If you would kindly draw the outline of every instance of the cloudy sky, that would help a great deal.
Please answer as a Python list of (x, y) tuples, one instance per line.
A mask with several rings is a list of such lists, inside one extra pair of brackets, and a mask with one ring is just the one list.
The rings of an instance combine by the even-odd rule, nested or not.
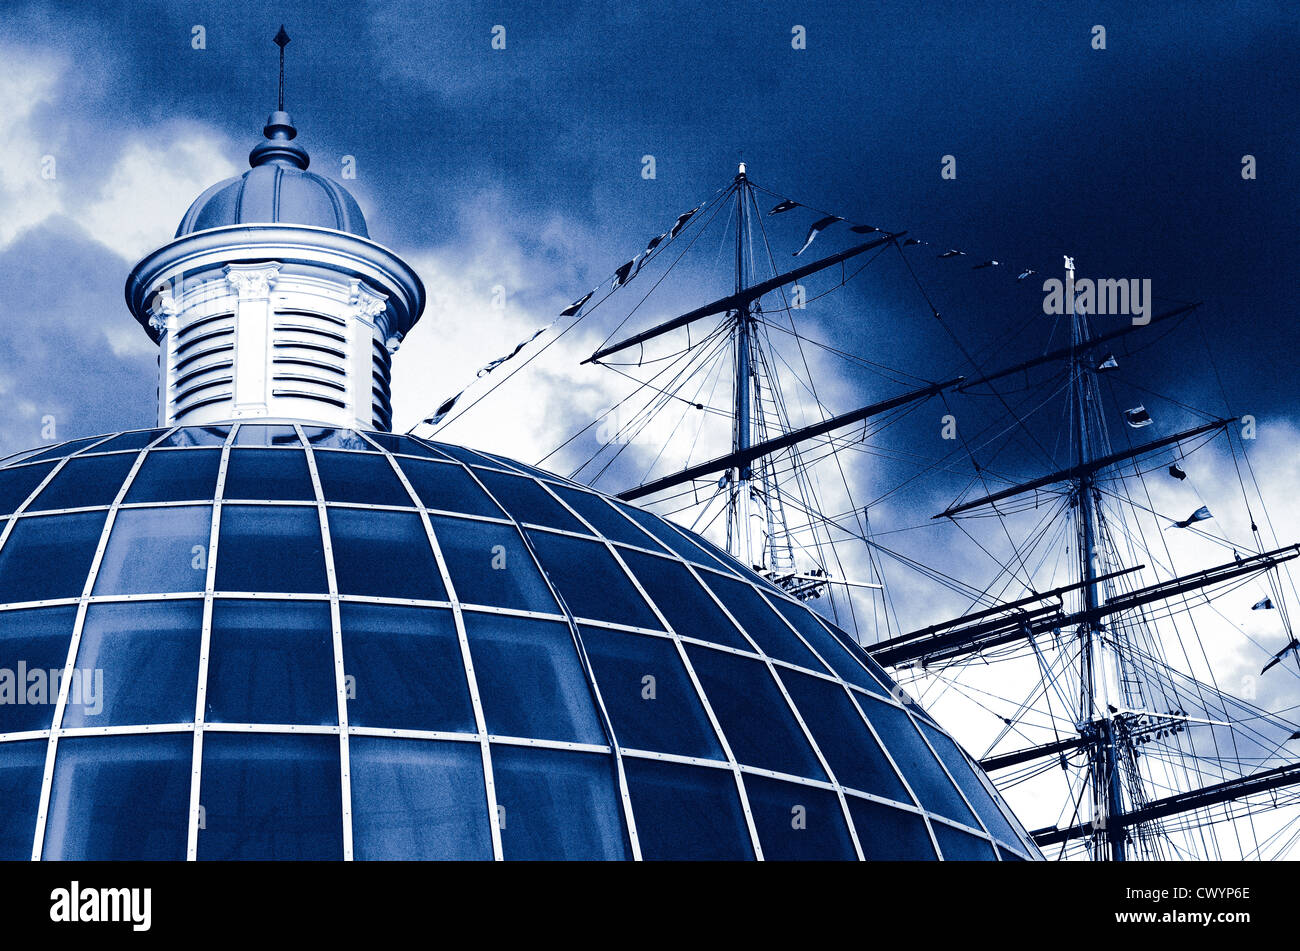
[[(1280, 532), (1297, 524), (1300, 400), (1296, 399), (1297, 149), (1297, 7), (1283, 2), (1128, 4), (886, 2), (589, 4), (579, 13), (548, 4), (387, 2), (341, 5), (257, 2), (46, 3), (8, 0), (0, 31), (0, 455), (42, 442), (42, 420), (54, 417), (58, 438), (151, 425), (155, 410), (155, 350), (122, 305), (122, 281), (136, 259), (169, 239), (190, 201), (209, 184), (240, 171), (275, 98), (275, 30), (283, 21), (290, 35), (286, 100), (317, 171), (338, 178), (349, 155), (372, 237), (408, 258), (429, 288), (429, 308), (396, 360), (395, 421), (403, 430), (642, 248), (648, 238), (728, 183), (742, 159), (759, 185), (847, 218), (926, 239), (910, 260), (943, 321), (937, 322), (898, 261), (801, 316), (801, 332), (927, 381), (999, 366), (1043, 352), (1061, 328), (1031, 320), (1041, 309), (1041, 284), (1015, 282), (1012, 268), (1058, 275), (1062, 253), (1074, 254), (1081, 276), (1151, 279), (1157, 310), (1179, 301), (1204, 301), (1196, 319), (1126, 361), (1123, 400), (1145, 401), (1163, 435), (1197, 422), (1184, 406), (1259, 419), (1253, 459)], [(644, 274), (440, 436), (537, 461), (630, 387), (612, 371), (578, 365), (642, 299)], [(897, 547), (980, 588), (997, 564), (947, 525), (911, 536), (900, 530), (924, 522), (970, 482), (969, 469), (881, 503), (872, 526), (893, 532)], [(936, 408), (893, 437), (890, 460), (854, 453), (847, 471), (856, 502), (878, 498), (911, 472), (900, 455), (941, 459)], [(823, 404), (837, 412), (899, 392), (899, 386), (821, 352), (811, 360)], [(731, 277), (717, 241), (710, 261), (631, 315), (629, 330), (728, 291)], [(1184, 516), (1202, 499), (1219, 503), (1219, 537), (1245, 533), (1221, 452), (1194, 492), (1155, 500)], [(899, 621), (910, 629), (966, 604), (907, 572), (891, 576)], [(641, 444), (599, 484), (613, 490), (684, 459)], [(997, 469), (1013, 479), (1042, 471), (1031, 447), (1014, 438), (998, 445)], [(773, 240), (787, 263), (811, 216), (773, 219)], [(993, 419), (987, 401), (951, 407), (971, 434)], [(568, 473), (595, 450), (589, 438), (546, 462)], [(1188, 571), (1222, 556), (1188, 546), (1176, 567)], [(818, 411), (791, 381), (796, 417)], [(849, 236), (827, 232), (816, 250), (847, 248)], [(849, 494), (829, 488), (824, 504), (844, 512)], [(1234, 664), (1253, 668), (1257, 657), (1223, 648)], [(943, 156), (955, 157), (956, 179), (941, 178)], [(936, 259), (945, 248), (966, 249), (967, 260)], [(985, 258), (1003, 261), (1001, 269), (971, 270)], [(505, 49), (493, 49), (494, 27), (504, 27)], [(1280, 631), (1253, 631), (1270, 646)]]

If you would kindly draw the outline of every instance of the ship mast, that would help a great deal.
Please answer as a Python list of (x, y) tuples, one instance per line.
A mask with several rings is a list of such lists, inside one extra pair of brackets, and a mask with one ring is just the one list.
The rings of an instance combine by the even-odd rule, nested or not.
[(1072, 317), (1071, 374), (1075, 388), (1076, 465), (1079, 472), (1075, 485), (1075, 503), (1078, 517), (1080, 572), (1085, 617), (1079, 626), (1081, 691), (1079, 728), (1093, 739), (1089, 752), (1089, 771), (1093, 797), (1094, 857), (1125, 860), (1124, 830), (1111, 828), (1107, 820), (1124, 814), (1117, 748), (1117, 659), (1104, 640), (1104, 623), (1097, 614), (1103, 599), (1099, 580), (1097, 540), (1098, 530), (1091, 463), (1091, 423), (1090, 414), (1094, 384), (1089, 363), (1081, 357), (1089, 351), (1089, 332), (1086, 315), (1074, 309), (1074, 261), (1067, 255), (1065, 294)]
[[(744, 298), (743, 293), (747, 286), (745, 269), (748, 184), (745, 167), (742, 162), (733, 183), (736, 204), (735, 287), (738, 303), (733, 315), (735, 364), (733, 439), (733, 451), (740, 459), (752, 443), (752, 389), (753, 383), (750, 302)], [(729, 472), (731, 486), (727, 526), (728, 552), (747, 566), (758, 566), (763, 556), (754, 550), (753, 539), (751, 487), (753, 467), (749, 461), (742, 461)]]

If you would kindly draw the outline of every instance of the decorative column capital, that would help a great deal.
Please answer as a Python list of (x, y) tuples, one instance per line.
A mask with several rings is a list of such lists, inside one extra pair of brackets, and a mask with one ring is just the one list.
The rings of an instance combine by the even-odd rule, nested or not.
[(227, 280), (236, 290), (240, 299), (269, 299), (270, 290), (276, 283), (281, 265), (277, 262), (267, 264), (229, 264), (224, 269)]
[(387, 296), (371, 290), (359, 280), (353, 279), (350, 283), (350, 289), (349, 302), (353, 308), (353, 313), (355, 317), (365, 320), (373, 324), (376, 317), (387, 310)]

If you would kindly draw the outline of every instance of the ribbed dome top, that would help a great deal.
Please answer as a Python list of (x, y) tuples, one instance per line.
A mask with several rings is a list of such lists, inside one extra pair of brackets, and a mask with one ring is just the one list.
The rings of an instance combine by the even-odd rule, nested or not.
[(240, 176), (222, 181), (205, 190), (188, 209), (177, 230), (176, 237), (210, 229), (239, 224), (296, 224), (327, 228), (363, 237), (369, 237), (363, 214), (353, 196), (339, 184), (323, 176), (306, 171), (310, 160), (305, 149), (292, 141), (297, 133), (287, 113), (277, 111), (271, 115), (264, 130), (266, 138), (250, 152), (250, 169)]

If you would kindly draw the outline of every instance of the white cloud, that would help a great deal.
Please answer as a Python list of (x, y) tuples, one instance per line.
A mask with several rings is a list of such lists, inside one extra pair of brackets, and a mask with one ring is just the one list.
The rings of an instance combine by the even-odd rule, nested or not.
[(501, 195), (488, 193), (463, 202), (455, 231), (462, 236), (460, 243), (405, 255), (427, 286), (428, 302), (424, 316), (394, 358), (393, 381), (394, 428), (404, 432), (461, 388), (473, 384), (457, 408), (458, 414), (494, 386), (501, 385), (460, 421), (453, 418), (431, 437), (500, 453), (529, 463), (541, 457), (625, 393), (630, 385), (605, 369), (579, 363), (600, 341), (595, 328), (581, 325), (507, 382), (501, 381), (549, 344), (569, 323), (563, 320), (513, 360), (479, 381), (474, 373), (552, 321), (583, 279), (551, 269), (541, 261), (562, 252), (577, 228), (549, 221), (536, 251), (522, 248), (527, 225), (509, 212)]
[[(59, 60), (20, 48), (2, 47), (0, 59), (6, 65), (0, 72), (0, 179), (0, 249), (6, 247), (23, 231), (60, 212), (62, 205), (62, 190), (58, 175), (57, 157), (61, 142), (40, 136), (34, 127), (33, 117), (52, 97), (63, 67)], [(53, 158), (53, 178), (42, 176), (43, 164)]]
[(132, 263), (170, 239), (190, 203), (207, 187), (238, 172), (228, 157), (230, 150), (222, 137), (203, 127), (187, 123), (173, 123), (154, 129), (128, 145), (116, 161), (97, 198), (86, 205), (76, 216), (90, 235)]

